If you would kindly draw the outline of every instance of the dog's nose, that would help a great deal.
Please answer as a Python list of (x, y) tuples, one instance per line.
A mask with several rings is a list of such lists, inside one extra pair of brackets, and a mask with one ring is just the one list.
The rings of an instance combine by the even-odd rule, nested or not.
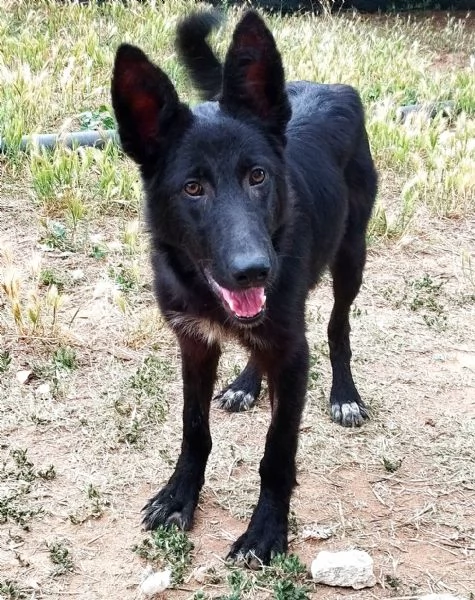
[(241, 287), (259, 287), (264, 286), (268, 278), (270, 270), (270, 262), (268, 258), (264, 256), (255, 256), (246, 254), (236, 256), (231, 265), (231, 269), (232, 275), (236, 283)]

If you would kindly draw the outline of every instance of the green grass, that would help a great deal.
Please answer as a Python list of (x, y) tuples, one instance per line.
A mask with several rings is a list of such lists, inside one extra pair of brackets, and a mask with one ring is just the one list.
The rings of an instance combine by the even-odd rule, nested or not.
[[(50, 481), (56, 477), (55, 465), (50, 465), (43, 469), (37, 469), (35, 465), (28, 457), (28, 450), (24, 448), (12, 448), (5, 455), (0, 466), (0, 524), (15, 524), (26, 531), (30, 529), (32, 520), (43, 513), (43, 506), (35, 501), (36, 492), (41, 489), (41, 482)], [(8, 450), (8, 446), (2, 444), (2, 449)]]
[(20, 585), (16, 582), (9, 579), (2, 579), (0, 582), (0, 590), (1, 598), (7, 600), (22, 600), (30, 597), (26, 590), (22, 589)]
[(80, 525), (92, 519), (95, 520), (100, 519), (103, 515), (106, 509), (110, 504), (108, 499), (104, 497), (104, 495), (97, 487), (92, 484), (89, 484), (85, 492), (86, 500), (79, 510), (74, 513), (69, 514), (69, 519), (73, 525)]
[(60, 347), (54, 352), (53, 357), (53, 363), (55, 367), (59, 369), (72, 370), (77, 367), (77, 362), (76, 353), (73, 348), (67, 347)]
[[(219, 583), (228, 589), (225, 593), (217, 597), (221, 600), (245, 600), (255, 598), (258, 593), (263, 591), (276, 600), (309, 600), (309, 594), (313, 587), (307, 569), (297, 556), (293, 554), (285, 555), (279, 555), (273, 558), (270, 565), (263, 568), (259, 571), (244, 570), (228, 565), (226, 570), (221, 573), (221, 579), (215, 576), (214, 583)], [(211, 598), (202, 591), (198, 591), (194, 596), (194, 600)]]
[(172, 582), (177, 585), (183, 582), (187, 570), (191, 562), (191, 553), (194, 547), (193, 543), (189, 539), (186, 533), (180, 530), (174, 525), (170, 527), (160, 526), (157, 530), (153, 531), (148, 538), (143, 539), (141, 543), (132, 548), (133, 551), (148, 562), (153, 564), (161, 569), (170, 568), (172, 572)]
[(40, 271), (39, 278), (39, 284), (46, 287), (53, 285), (57, 287), (58, 291), (61, 291), (65, 284), (64, 277), (59, 273), (53, 269), (45, 268)]
[(80, 127), (81, 129), (86, 130), (115, 129), (115, 121), (113, 116), (107, 106), (103, 105), (98, 108), (98, 109), (86, 111), (78, 116)]
[[(281, 49), (288, 78), (350, 83), (358, 88), (365, 104), (372, 148), (379, 169), (393, 176), (389, 188), (383, 176), (379, 201), (369, 236), (399, 238), (413, 225), (420, 208), (426, 206), (431, 214), (455, 219), (473, 210), (475, 153), (475, 78), (469, 64), (469, 49), (473, 46), (475, 34), (464, 27), (464, 23), (451, 17), (435, 36), (430, 22), (405, 18), (378, 19), (377, 25), (370, 19), (352, 15), (330, 16), (326, 14), (307, 18), (271, 16), (269, 22)], [(91, 222), (100, 214), (113, 214), (124, 210), (136, 216), (141, 196), (136, 171), (112, 143), (103, 151), (88, 148), (77, 151), (60, 148), (48, 152), (37, 149), (27, 156), (14, 150), (22, 134), (113, 126), (109, 87), (114, 50), (125, 39), (143, 47), (167, 71), (185, 101), (195, 98), (172, 47), (176, 22), (192, 5), (188, 0), (175, 0), (156, 6), (145, 4), (112, 2), (97, 6), (62, 5), (61, 9), (47, 1), (9, 2), (0, 23), (4, 82), (0, 91), (0, 132), (10, 145), (10, 160), (5, 164), (7, 174), (27, 173), (34, 197), (44, 215), (61, 219), (74, 232), (82, 221)], [(401, 104), (429, 102), (452, 99), (456, 110), (455, 119), (420, 120), (408, 127), (395, 121), (395, 111)], [(232, 10), (225, 27), (212, 37), (222, 56), (239, 13)], [(437, 68), (437, 58), (441, 52), (459, 53), (460, 63), (454, 68)]]
[(162, 423), (168, 412), (168, 403), (163, 391), (164, 387), (174, 374), (169, 362), (160, 357), (153, 355), (148, 355), (135, 373), (126, 379), (119, 394), (113, 401), (114, 416), (115, 416), (119, 441), (128, 444), (138, 444), (142, 439), (144, 433), (152, 423)]
[(443, 286), (443, 281), (435, 281), (426, 273), (423, 277), (415, 279), (409, 282), (410, 292), (409, 290), (408, 305), (410, 310), (416, 312), (421, 315), (423, 320), (427, 326), (441, 330), (445, 328), (447, 321), (447, 311), (440, 299)]
[(52, 542), (47, 543), (47, 548), (49, 553), (49, 557), (53, 565), (53, 569), (51, 575), (55, 577), (67, 574), (74, 570), (74, 563), (69, 549), (63, 540), (57, 540)]
[(8, 370), (10, 366), (11, 362), (11, 355), (9, 351), (7, 350), (2, 350), (0, 353), (0, 373), (6, 373)]
[[(219, 573), (214, 567), (206, 572), (206, 578), (209, 583), (226, 587), (228, 592), (218, 597), (222, 600), (237, 600), (254, 597), (258, 590), (268, 590), (276, 600), (308, 600), (308, 594), (310, 583), (307, 570), (305, 566), (295, 554), (276, 556), (268, 567), (256, 572), (237, 568), (230, 564), (224, 565)], [(133, 552), (149, 563), (161, 570), (170, 568), (172, 572), (172, 583), (176, 586), (182, 583), (189, 572), (191, 561), (191, 556), (194, 546), (185, 532), (179, 530), (176, 526), (166, 527), (161, 526), (138, 544), (132, 548)], [(210, 598), (203, 590), (195, 592), (194, 600)]]

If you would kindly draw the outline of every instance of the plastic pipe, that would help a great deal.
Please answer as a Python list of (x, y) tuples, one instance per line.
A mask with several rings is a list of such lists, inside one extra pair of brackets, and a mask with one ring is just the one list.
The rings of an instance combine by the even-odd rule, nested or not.
[[(70, 148), (75, 148), (81, 146), (86, 146), (99, 148), (103, 148), (109, 140), (119, 145), (119, 137), (116, 130), (106, 130), (102, 131), (90, 130), (60, 134), (56, 133), (50, 134), (35, 134), (22, 136), (19, 146), (19, 151), (25, 151), (36, 146), (51, 149), (57, 146), (64, 146)], [(0, 136), (0, 153), (4, 153), (8, 151), (8, 145)]]

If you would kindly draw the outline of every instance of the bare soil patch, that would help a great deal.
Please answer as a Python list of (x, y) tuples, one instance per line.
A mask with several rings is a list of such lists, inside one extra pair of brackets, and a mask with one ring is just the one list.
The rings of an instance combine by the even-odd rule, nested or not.
[[(331, 304), (331, 287), (328, 277), (310, 299), (307, 324), (313, 363), (299, 449), (299, 483), (292, 502), (293, 528), (291, 548), (308, 565), (320, 549), (363, 548), (374, 557), (378, 586), (368, 591), (339, 590), (316, 586), (309, 595), (316, 598), (378, 598), (447, 591), (468, 597), (475, 588), (473, 565), (475, 550), (475, 454), (473, 440), (475, 429), (475, 286), (466, 257), (474, 248), (473, 222), (428, 222), (426, 232), (387, 246), (381, 243), (371, 247), (363, 290), (353, 311), (354, 368), (361, 393), (371, 406), (372, 420), (360, 430), (345, 430), (329, 422), (327, 411), (329, 375), (325, 330)], [(31, 481), (31, 490), (22, 496), (23, 507), (33, 511), (23, 528), (10, 515), (0, 525), (0, 561), (2, 576), (15, 582), (31, 597), (138, 598), (138, 586), (145, 563), (130, 550), (146, 536), (140, 529), (140, 510), (147, 499), (170, 476), (179, 446), (181, 432), (179, 359), (175, 341), (159, 320), (147, 280), (133, 311), (122, 314), (107, 295), (96, 294), (102, 271), (93, 260), (44, 252), (44, 264), (67, 270), (82, 267), (85, 277), (72, 288), (60, 318), (63, 325), (79, 304), (80, 310), (70, 329), (63, 328), (62, 339), (20, 339), (4, 329), (1, 347), (10, 351), (13, 362), (1, 379), (2, 408), (1, 445), (2, 461), (10, 465), (13, 450), (23, 449), (37, 470), (54, 464), (55, 479)], [(258, 468), (269, 418), (266, 395), (250, 413), (228, 415), (214, 408), (212, 422), (214, 446), (194, 529), (189, 535), (195, 545), (192, 568), (213, 563), (220, 568), (230, 542), (244, 530), (258, 492)], [(151, 354), (166, 363), (168, 371), (156, 390), (166, 405), (164, 420), (142, 419), (143, 406), (124, 391), (144, 359)], [(64, 376), (60, 392), (40, 391), (47, 378), (41, 374), (26, 384), (18, 383), (16, 372), (49, 360), (54, 348), (65, 342), (74, 346), (79, 367)], [(18, 260), (37, 249), (38, 231), (34, 215), (22, 204), (22, 219), (16, 210), (3, 212), (2, 237)], [(72, 572), (54, 577), (47, 544), (59, 539), (69, 548), (74, 564)], [(215, 595), (226, 591), (224, 583), (201, 585), (189, 572), (187, 580), (166, 597), (191, 599), (198, 588)], [(229, 380), (245, 356), (231, 345), (221, 361), (221, 384)], [(304, 539), (303, 530), (314, 522), (334, 532), (328, 540)], [(5, 475), (0, 483), (2, 495), (7, 495), (26, 482)], [(138, 415), (136, 438), (128, 437), (134, 408)], [(104, 235), (113, 241), (121, 224), (111, 223)], [(100, 497), (95, 505), (87, 491), (92, 487)], [(130, 410), (118, 410), (128, 401)]]

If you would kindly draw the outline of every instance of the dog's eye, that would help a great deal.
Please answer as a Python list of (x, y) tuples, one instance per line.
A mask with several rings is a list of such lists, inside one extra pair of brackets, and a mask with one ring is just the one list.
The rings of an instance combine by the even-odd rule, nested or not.
[(261, 168), (254, 168), (250, 173), (249, 178), (249, 182), (251, 186), (256, 185), (263, 183), (266, 177), (266, 172)]
[(191, 181), (187, 183), (186, 183), (183, 188), (186, 194), (193, 197), (198, 197), (204, 195), (204, 190), (201, 184), (195, 181)]

